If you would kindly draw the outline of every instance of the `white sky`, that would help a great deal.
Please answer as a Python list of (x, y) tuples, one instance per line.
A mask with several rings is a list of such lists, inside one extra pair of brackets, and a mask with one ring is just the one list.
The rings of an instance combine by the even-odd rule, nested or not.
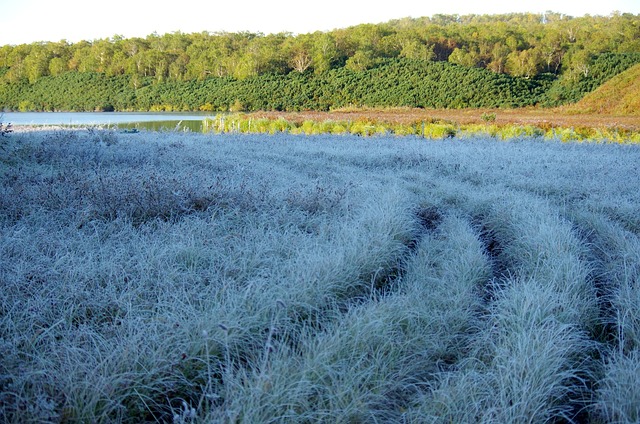
[(247, 30), (266, 34), (287, 31), (295, 33), (332, 30), (362, 23), (378, 23), (409, 16), (413, 17), (430, 16), (438, 13), (451, 14), (487, 14), (517, 12), (530, 12), (539, 13), (549, 10), (574, 16), (593, 15), (609, 15), (612, 11), (640, 14), (640, 0), (531, 0), (527, 1), (507, 0), (324, 0), (309, 2), (302, 0), (185, 0), (171, 2), (159, 0), (0, 0), (0, 45), (30, 43), (36, 41), (59, 41), (63, 39), (73, 42), (111, 37), (115, 35), (144, 37), (154, 32), (161, 34), (179, 31), (186, 33), (205, 31), (223, 31), (234, 32)]

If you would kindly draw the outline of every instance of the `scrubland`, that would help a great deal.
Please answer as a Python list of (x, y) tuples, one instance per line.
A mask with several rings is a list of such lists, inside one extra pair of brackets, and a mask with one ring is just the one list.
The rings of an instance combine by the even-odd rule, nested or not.
[(452, 138), (435, 142), (416, 137), (383, 137), (154, 133), (120, 134), (113, 132), (71, 130), (16, 133), (4, 141), (0, 153), (0, 422), (126, 422), (219, 423), (327, 422), (446, 423), (637, 422), (640, 417), (640, 150), (637, 145), (563, 143), (530, 139)]

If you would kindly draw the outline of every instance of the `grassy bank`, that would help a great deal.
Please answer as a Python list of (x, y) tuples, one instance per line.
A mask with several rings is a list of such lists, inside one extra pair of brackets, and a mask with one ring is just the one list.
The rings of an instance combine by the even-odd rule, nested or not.
[(640, 76), (640, 63), (615, 76), (592, 92), (587, 95), (573, 106), (567, 107), (584, 112), (613, 113), (620, 115), (636, 115), (640, 114)]
[(640, 409), (640, 303), (640, 184), (636, 178), (640, 152), (636, 145), (526, 141), (498, 142), (490, 137), (446, 139), (436, 143), (413, 137), (308, 136), (239, 134), (139, 133), (76, 130), (19, 132), (2, 141), (0, 175), (0, 422), (169, 422), (180, 423), (259, 422), (388, 422), (392, 423), (497, 422), (637, 422)]
[(319, 118), (314, 114), (305, 120), (305, 114), (290, 115), (282, 114), (223, 114), (204, 120), (204, 132), (223, 133), (267, 134), (283, 133), (313, 135), (327, 134), (334, 135), (382, 136), (387, 135), (403, 136), (412, 135), (430, 139), (487, 137), (503, 140), (527, 137), (542, 138), (546, 140), (611, 142), (620, 143), (640, 143), (640, 130), (614, 126), (591, 127), (587, 126), (557, 127), (548, 122), (528, 123), (495, 123), (498, 114), (494, 112), (481, 112), (479, 122), (472, 121), (464, 123), (443, 119), (432, 118), (398, 121), (384, 119), (384, 111), (380, 120), (375, 118), (376, 113), (371, 113), (369, 118), (364, 111), (350, 119), (331, 119), (330, 114), (323, 114), (324, 118)]

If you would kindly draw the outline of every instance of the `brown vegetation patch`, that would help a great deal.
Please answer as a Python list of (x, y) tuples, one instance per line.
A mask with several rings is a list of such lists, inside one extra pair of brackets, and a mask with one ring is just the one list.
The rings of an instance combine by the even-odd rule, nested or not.
[(529, 108), (511, 109), (430, 109), (408, 108), (393, 108), (391, 109), (370, 109), (338, 110), (326, 112), (311, 111), (299, 112), (255, 112), (248, 114), (257, 118), (266, 118), (275, 119), (282, 117), (293, 122), (334, 120), (339, 121), (373, 120), (386, 123), (412, 123), (418, 121), (432, 122), (444, 120), (459, 124), (483, 124), (483, 114), (495, 114), (495, 124), (500, 125), (514, 124), (521, 125), (532, 125), (543, 128), (551, 128), (558, 127), (567, 128), (574, 127), (613, 128), (629, 130), (640, 130), (640, 116), (622, 116), (610, 114), (584, 113), (574, 113), (560, 108), (554, 109)]

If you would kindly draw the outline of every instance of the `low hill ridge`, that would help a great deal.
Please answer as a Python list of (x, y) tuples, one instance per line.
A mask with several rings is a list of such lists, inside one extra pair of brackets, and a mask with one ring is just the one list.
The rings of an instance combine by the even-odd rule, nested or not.
[(614, 77), (586, 96), (572, 107), (569, 108), (573, 111), (583, 113), (603, 113), (615, 115), (634, 116), (640, 116), (640, 63)]

